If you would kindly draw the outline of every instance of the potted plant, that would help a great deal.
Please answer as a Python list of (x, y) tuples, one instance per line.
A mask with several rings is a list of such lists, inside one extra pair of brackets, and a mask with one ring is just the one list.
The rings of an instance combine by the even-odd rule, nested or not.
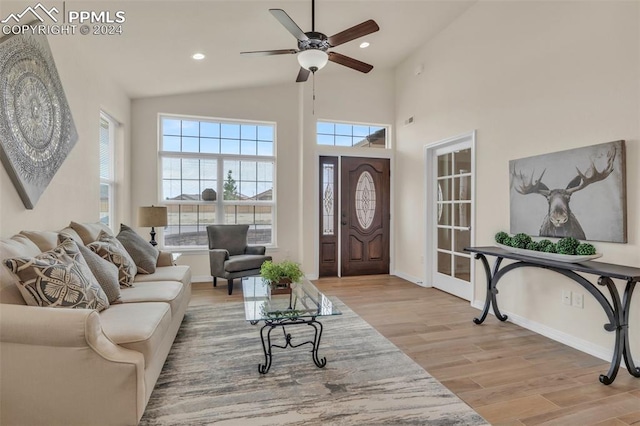
[(285, 293), (290, 291), (290, 284), (299, 281), (304, 275), (299, 264), (288, 260), (279, 263), (275, 263), (271, 261), (265, 261), (261, 267), (260, 274), (264, 281), (270, 283), (272, 290), (272, 294), (280, 292), (281, 293)]

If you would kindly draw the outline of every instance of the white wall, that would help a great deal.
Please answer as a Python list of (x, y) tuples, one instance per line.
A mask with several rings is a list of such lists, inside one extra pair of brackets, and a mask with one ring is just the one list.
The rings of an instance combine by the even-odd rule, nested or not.
[[(509, 160), (621, 139), (626, 140), (627, 156), (628, 244), (596, 243), (597, 249), (605, 254), (601, 261), (636, 266), (640, 265), (640, 145), (640, 2), (523, 2), (478, 2), (430, 43), (426, 44), (398, 67), (396, 75), (397, 197), (400, 201), (396, 210), (397, 250), (397, 269), (410, 276), (425, 277), (419, 257), (424, 255), (424, 212), (421, 198), (424, 193), (424, 145), (477, 128), (477, 196), (476, 245), (491, 245), (495, 232), (509, 229)], [(606, 318), (601, 308), (591, 296), (585, 295), (585, 309), (579, 309), (561, 305), (562, 289), (586, 293), (579, 285), (554, 273), (531, 269), (519, 269), (501, 279), (499, 301), (501, 308), (542, 326), (570, 336), (598, 350), (611, 351), (614, 335), (602, 329)], [(482, 267), (477, 264), (475, 302), (483, 301), (485, 281)], [(640, 332), (632, 326), (632, 345), (636, 358), (640, 357)], [(631, 324), (640, 324), (640, 297), (634, 297)], [(403, 120), (415, 115), (415, 124), (404, 126)], [(424, 63), (424, 72), (416, 77), (413, 70)], [(404, 208), (410, 200), (416, 201), (411, 209)]]
[[(67, 226), (71, 220), (82, 222), (94, 222), (99, 220), (99, 118), (101, 108), (123, 124), (118, 132), (119, 139), (117, 172), (120, 182), (128, 182), (128, 155), (130, 120), (130, 101), (123, 91), (105, 76), (78, 57), (73, 36), (56, 35), (47, 37), (78, 133), (78, 141), (44, 192), (32, 211), (25, 208), (4, 167), (0, 165), (0, 237), (8, 237), (22, 230), (55, 230)], [(124, 207), (129, 205), (128, 184), (119, 186), (116, 220), (129, 221), (128, 212)], [(11, 3), (12, 8), (3, 8), (3, 13), (13, 9), (21, 11), (26, 3)]]

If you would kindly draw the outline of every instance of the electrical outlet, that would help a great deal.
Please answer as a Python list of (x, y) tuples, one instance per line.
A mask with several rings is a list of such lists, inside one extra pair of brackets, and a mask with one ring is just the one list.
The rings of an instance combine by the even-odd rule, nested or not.
[(572, 292), (567, 290), (563, 290), (562, 293), (562, 302), (564, 305), (571, 306), (573, 301), (572, 294)]
[(584, 308), (584, 296), (583, 294), (573, 293), (572, 296), (572, 306), (582, 309)]

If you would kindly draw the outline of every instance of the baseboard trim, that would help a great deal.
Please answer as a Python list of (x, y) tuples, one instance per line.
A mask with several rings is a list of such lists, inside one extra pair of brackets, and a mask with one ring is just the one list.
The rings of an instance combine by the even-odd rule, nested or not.
[(423, 287), (430, 287), (426, 285), (425, 285), (422, 279), (400, 271), (395, 270), (392, 274), (393, 275)]
[(208, 282), (212, 283), (213, 277), (209, 275), (204, 275), (200, 276), (192, 276), (192, 280), (191, 278), (192, 283), (199, 283)]
[[(513, 313), (501, 309), (501, 313), (507, 315), (509, 321), (524, 328), (535, 332), (546, 337), (603, 360), (610, 362), (613, 357), (613, 351), (609, 349), (553, 328)], [(470, 305), (477, 309), (482, 310), (485, 304), (479, 301), (475, 301)], [(495, 315), (493, 311), (489, 310), (491, 315)], [(620, 367), (626, 368), (623, 362)]]

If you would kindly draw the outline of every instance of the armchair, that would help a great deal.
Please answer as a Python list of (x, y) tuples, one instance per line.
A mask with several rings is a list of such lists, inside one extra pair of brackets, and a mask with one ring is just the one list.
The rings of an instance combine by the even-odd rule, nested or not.
[(263, 246), (248, 246), (247, 241), (248, 225), (208, 225), (207, 229), (209, 248), (211, 274), (213, 278), (213, 286), (217, 287), (217, 277), (227, 279), (228, 294), (232, 295), (234, 279), (249, 276), (259, 275), (262, 263), (268, 260), (272, 260), (271, 256), (264, 255), (267, 249)]

